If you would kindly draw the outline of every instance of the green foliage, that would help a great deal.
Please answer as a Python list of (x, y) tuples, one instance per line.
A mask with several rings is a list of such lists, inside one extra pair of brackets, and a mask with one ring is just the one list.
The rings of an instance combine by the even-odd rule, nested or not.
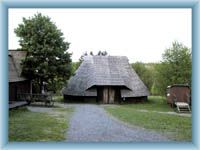
[(64, 100), (63, 95), (55, 95), (57, 96), (53, 96), (53, 100), (56, 102), (64, 102)]
[(153, 69), (152, 64), (145, 64), (141, 62), (135, 62), (137, 63), (133, 63), (132, 66), (133, 68), (136, 72), (140, 78), (142, 80), (149, 90), (150, 91), (154, 82), (154, 67)]
[[(163, 99), (164, 98), (158, 97), (150, 97), (149, 102), (138, 104), (131, 104), (116, 106), (104, 106), (105, 109), (112, 115), (123, 121), (135, 126), (141, 127), (159, 132), (165, 136), (166, 136), (171, 139), (177, 141), (191, 141), (192, 139), (192, 118), (169, 114), (167, 114), (166, 110), (172, 111), (172, 110), (166, 103), (166, 98), (165, 100), (165, 104), (164, 106)], [(159, 113), (155, 111), (160, 111), (164, 113)]]
[(80, 65), (80, 62), (72, 62), (72, 74), (74, 75), (76, 70), (77, 70)]
[(23, 23), (19, 24), (15, 31), (16, 35), (20, 38), (19, 42), (22, 49), (27, 51), (27, 56), (23, 63), (23, 74), (28, 77), (34, 80), (39, 84), (43, 86), (43, 81), (49, 84), (56, 84), (58, 80), (64, 82), (70, 77), (71, 73), (71, 57), (70, 59), (71, 54), (68, 53), (67, 50), (69, 47), (69, 43), (64, 41), (63, 33), (59, 30), (49, 17), (44, 16), (40, 13), (36, 13), (34, 16), (27, 19), (23, 17)]
[(72, 108), (52, 108), (54, 113), (52, 115), (45, 113), (32, 112), (27, 110), (26, 108), (20, 108), (18, 109), (9, 111), (9, 141), (35, 141), (33, 142), (40, 141), (61, 141), (65, 140), (65, 134), (69, 124), (69, 119), (71, 114), (73, 110)]
[(192, 64), (192, 57), (191, 50), (183, 45), (183, 44), (177, 42), (173, 42), (171, 48), (166, 49), (163, 55), (163, 61), (160, 63), (147, 63), (137, 62), (133, 64), (132, 65), (132, 66), (141, 79), (145, 84), (153, 95), (165, 95), (165, 92), (168, 85), (177, 84), (187, 84), (191, 85)]
[(180, 43), (176, 42), (175, 41), (172, 45), (172, 47), (168, 49), (166, 49), (163, 55), (163, 61), (155, 67), (157, 72), (156, 75), (156, 79), (157, 81), (155, 86), (156, 86), (160, 94), (164, 95), (167, 87), (168, 85), (177, 84), (187, 84), (191, 85), (192, 64), (192, 57), (191, 50)]

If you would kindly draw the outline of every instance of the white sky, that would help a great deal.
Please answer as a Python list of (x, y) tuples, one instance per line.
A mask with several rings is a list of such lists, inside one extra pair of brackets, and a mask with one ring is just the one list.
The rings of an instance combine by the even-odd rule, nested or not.
[(129, 62), (134, 62), (138, 61), (145, 62), (159, 62), (162, 58), (162, 54), (166, 48), (169, 48), (175, 39), (191, 49), (191, 9), (9, 9), (9, 49), (15, 49), (19, 48), (18, 39), (15, 34), (14, 30), (22, 20), (23, 17), (27, 18), (32, 16), (36, 13), (39, 12), (50, 17), (51, 19), (64, 34), (65, 40), (70, 43), (70, 47), (68, 51), (73, 53), (72, 58), (73, 61), (77, 61), (85, 51), (91, 52), (92, 50), (95, 55), (99, 50), (103, 51), (106, 50), (109, 55), (126, 56), (129, 58)]

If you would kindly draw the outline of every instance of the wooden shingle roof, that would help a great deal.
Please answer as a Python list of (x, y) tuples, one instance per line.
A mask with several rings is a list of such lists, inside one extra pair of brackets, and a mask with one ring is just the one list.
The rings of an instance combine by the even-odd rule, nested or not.
[(133, 97), (148, 96), (149, 94), (148, 90), (144, 84), (140, 79), (136, 73), (129, 64), (128, 62), (128, 58), (124, 56), (86, 56), (85, 55), (84, 60), (80, 66), (77, 70), (74, 76), (71, 77), (69, 81), (67, 86), (63, 89), (63, 93), (64, 95), (85, 96), (97, 96), (97, 91), (95, 87), (98, 86), (120, 86), (121, 88), (121, 96), (124, 97)]

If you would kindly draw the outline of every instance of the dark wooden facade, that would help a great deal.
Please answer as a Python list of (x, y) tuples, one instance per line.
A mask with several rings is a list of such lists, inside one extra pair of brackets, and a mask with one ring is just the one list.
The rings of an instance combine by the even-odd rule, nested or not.
[(177, 102), (184, 102), (190, 104), (191, 104), (191, 96), (190, 98), (191, 94), (190, 87), (187, 85), (172, 85), (173, 86), (169, 86), (167, 89), (167, 103), (173, 106), (174, 103)]
[(134, 103), (139, 103), (147, 101), (147, 96), (142, 96), (144, 97), (130, 97), (122, 98), (121, 100), (121, 104), (128, 104), (131, 103), (129, 104)]
[(132, 103), (145, 102), (147, 100), (147, 96), (137, 97), (127, 97), (125, 98), (121, 97), (121, 91), (120, 91), (122, 87), (118, 86), (95, 86), (95, 87), (97, 90), (97, 96), (76, 96), (64, 95), (64, 98), (65, 102), (70, 103), (91, 103), (108, 104), (121, 104)]
[(31, 89), (31, 81), (27, 78), (23, 76), (22, 75), (22, 66), (21, 64), (23, 59), (25, 59), (27, 53), (26, 51), (14, 50), (9, 50), (8, 60), (9, 72), (9, 102), (13, 101), (17, 101), (17, 94), (22, 93), (30, 93)]
[(119, 87), (111, 86), (101, 86), (97, 87), (97, 96), (98, 100), (96, 100), (100, 103), (107, 104), (120, 103), (121, 99), (120, 89)]
[(121, 103), (121, 100), (120, 87), (116, 86), (117, 87), (113, 86), (95, 86), (95, 87), (97, 91), (97, 96), (76, 96), (64, 95), (64, 98), (65, 102), (74, 103), (91, 103), (108, 104)]
[(69, 103), (97, 103), (98, 101), (97, 102), (97, 97), (95, 96), (78, 96), (64, 95), (64, 102)]
[(13, 82), (9, 82), (9, 101), (17, 101), (17, 94), (22, 93), (30, 93), (30, 90), (31, 84), (30, 80), (25, 80), (23, 81)]

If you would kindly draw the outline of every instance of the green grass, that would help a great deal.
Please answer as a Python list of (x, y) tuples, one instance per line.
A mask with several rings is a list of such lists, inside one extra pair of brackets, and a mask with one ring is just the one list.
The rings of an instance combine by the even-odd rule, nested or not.
[[(162, 111), (164, 112), (172, 110), (171, 109), (165, 102), (166, 107), (163, 105), (162, 98), (158, 97), (150, 97), (149, 102), (145, 103), (137, 104), (131, 104), (116, 106), (105, 106), (106, 112), (107, 110), (110, 114), (119, 119), (130, 124), (145, 128), (151, 130), (157, 131), (171, 139), (178, 141), (191, 141), (192, 135), (192, 122), (191, 117), (186, 117), (174, 115), (166, 114), (162, 114), (152, 111)], [(138, 111), (140, 109), (145, 110), (149, 111), (148, 112), (144, 112)]]
[(152, 111), (160, 111), (164, 112), (175, 111), (170, 107), (168, 107), (170, 106), (166, 104), (166, 99), (165, 97), (157, 96), (150, 96), (149, 95), (148, 100), (147, 102), (139, 103), (134, 104), (124, 105), (124, 107), (136, 109), (140, 109), (140, 110), (142, 109)]
[(71, 108), (65, 109), (64, 113), (61, 112), (63, 112), (62, 108), (60, 112), (59, 108), (53, 108), (54, 112), (55, 110), (55, 115), (51, 115), (46, 113), (41, 113), (28, 111), (26, 108), (20, 108), (15, 110), (11, 110), (9, 113), (9, 141), (60, 141), (65, 140), (65, 134), (68, 127), (69, 118), (71, 113), (74, 110)]
[(59, 95), (55, 95), (57, 96), (53, 96), (53, 100), (56, 102), (63, 102), (64, 101), (63, 96)]

